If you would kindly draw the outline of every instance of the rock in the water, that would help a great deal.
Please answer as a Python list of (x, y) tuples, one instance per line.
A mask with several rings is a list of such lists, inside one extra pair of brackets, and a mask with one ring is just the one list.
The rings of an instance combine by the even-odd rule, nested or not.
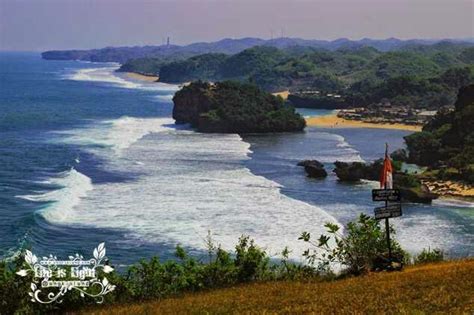
[(315, 178), (323, 178), (327, 177), (327, 173), (325, 169), (323, 164), (316, 160), (303, 160), (305, 161), (301, 161), (296, 165), (301, 166), (303, 166), (308, 176), (308, 177)]
[(402, 200), (411, 202), (420, 203), (424, 203), (429, 204), (431, 203), (433, 199), (437, 199), (438, 195), (435, 194), (425, 190), (423, 185), (422, 184), (421, 188), (400, 188), (400, 192), (402, 197)]
[[(394, 174), (394, 187), (400, 190), (403, 201), (422, 203), (430, 203), (432, 200), (437, 198), (437, 195), (429, 192), (425, 185), (422, 185), (420, 179), (416, 176), (402, 173), (395, 171)], [(340, 181), (355, 182), (360, 181), (361, 179), (378, 181), (382, 166), (382, 161), (378, 160), (371, 164), (367, 164), (359, 162), (348, 163), (342, 162), (335, 162), (336, 167), (334, 170)]]
[(198, 81), (185, 86), (173, 96), (173, 117), (177, 123), (189, 123), (200, 132), (215, 133), (258, 133), (291, 132), (302, 131), (306, 125), (304, 118), (291, 107), (286, 105), (282, 99), (274, 96), (252, 84), (229, 81), (218, 82), (214, 84)]
[(380, 161), (373, 162), (374, 164), (367, 165), (361, 162), (355, 162), (349, 163), (336, 161), (335, 164), (336, 168), (332, 171), (338, 176), (339, 180), (343, 181), (356, 182), (362, 179), (373, 180), (378, 180), (382, 163), (381, 165)]

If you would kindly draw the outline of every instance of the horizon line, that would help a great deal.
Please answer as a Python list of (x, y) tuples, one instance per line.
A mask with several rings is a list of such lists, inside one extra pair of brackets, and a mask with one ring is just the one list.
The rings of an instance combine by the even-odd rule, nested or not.
[[(198, 43), (207, 44), (214, 43), (225, 40), (235, 40), (254, 39), (268, 41), (286, 39), (293, 39), (309, 41), (317, 41), (334, 42), (340, 40), (346, 40), (356, 42), (364, 40), (382, 41), (387, 40), (412, 41), (435, 41), (439, 42), (446, 41), (474, 42), (474, 37), (462, 37), (422, 38), (409, 38), (387, 37), (383, 38), (369, 37), (352, 38), (346, 37), (339, 37), (335, 39), (310, 38), (296, 37), (287, 37), (287, 36), (271, 38), (267, 38), (248, 36), (243, 37), (226, 37), (219, 39), (208, 41), (198, 41), (181, 44), (170, 44), (170, 46), (175, 46), (183, 47)], [(57, 49), (53, 48), (41, 49), (25, 50), (3, 49), (0, 45), (0, 52), (40, 52), (58, 50), (56, 51), (75, 50), (98, 50), (106, 48), (135, 47), (141, 47), (154, 46), (156, 47), (167, 46), (167, 44), (150, 43), (139, 45), (141, 44), (120, 45), (122, 44), (103, 46), (92, 48), (63, 48)]]

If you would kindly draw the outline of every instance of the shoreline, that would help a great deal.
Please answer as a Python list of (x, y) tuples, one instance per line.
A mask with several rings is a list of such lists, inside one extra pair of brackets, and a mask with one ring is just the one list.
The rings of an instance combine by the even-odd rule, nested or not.
[(159, 78), (158, 76), (146, 75), (133, 72), (125, 72), (125, 74), (128, 78), (141, 81), (152, 82), (156, 82), (160, 79)]
[(288, 91), (290, 90), (284, 90), (286, 91), (282, 91), (273, 93), (271, 94), (275, 96), (280, 96), (283, 100), (287, 100), (290, 92)]
[(473, 202), (474, 200), (474, 187), (469, 185), (454, 181), (450, 180), (445, 181), (441, 180), (422, 180), (422, 183), (427, 186), (430, 191), (440, 196), (440, 198), (447, 199), (456, 199)]
[(391, 129), (411, 131), (415, 132), (422, 130), (422, 126), (410, 125), (403, 124), (399, 123), (371, 123), (353, 120), (348, 120), (337, 116), (337, 113), (327, 115), (310, 117), (306, 119), (307, 126), (314, 127), (346, 128), (366, 128), (387, 129)]

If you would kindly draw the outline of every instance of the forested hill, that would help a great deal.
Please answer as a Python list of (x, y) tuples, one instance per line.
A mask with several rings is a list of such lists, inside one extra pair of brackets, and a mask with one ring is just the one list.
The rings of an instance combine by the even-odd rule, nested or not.
[[(444, 42), (429, 46), (411, 45), (396, 51), (383, 52), (371, 47), (347, 48), (330, 51), (298, 46), (281, 49), (265, 46), (252, 47), (234, 55), (211, 53), (195, 56), (182, 60), (168, 61), (158, 58), (146, 58), (134, 60), (123, 65), (120, 70), (159, 74), (160, 81), (168, 83), (179, 83), (197, 80), (216, 81), (226, 80), (249, 81), (268, 91), (276, 91), (289, 89), (294, 92), (303, 91), (304, 97), (316, 98), (319, 102), (330, 103), (336, 108), (384, 103), (390, 102), (392, 105), (436, 109), (446, 105), (453, 105), (460, 87), (473, 83), (474, 63), (474, 47), (467, 44), (457, 44)], [(338, 98), (330, 97), (338, 94)]]
[[(280, 48), (285, 48), (297, 46), (309, 47), (321, 49), (334, 50), (345, 48), (355, 48), (364, 46), (373, 47), (381, 51), (387, 51), (401, 48), (405, 46), (431, 45), (440, 41), (426, 40), (400, 40), (395, 38), (391, 38), (383, 40), (364, 39), (356, 41), (342, 38), (333, 41), (319, 40), (307, 40), (296, 38), (279, 38), (270, 40), (266, 40), (255, 38), (244, 38), (240, 39), (224, 39), (219, 41), (206, 43), (202, 42), (183, 46), (173, 45), (149, 46), (121, 47), (107, 47), (102, 49), (78, 50), (47, 51), (42, 53), (43, 59), (60, 60), (80, 60), (98, 62), (118, 62), (123, 64), (129, 60), (139, 58), (150, 57), (168, 59), (178, 59), (206, 53), (217, 53), (234, 54), (252, 47), (265, 45)], [(455, 42), (457, 43), (461, 41), (447, 40), (446, 42)]]
[(444, 180), (459, 180), (474, 185), (474, 85), (470, 85), (460, 89), (455, 105), (454, 110), (440, 110), (434, 118), (424, 127), (422, 132), (418, 132), (410, 135), (405, 138), (409, 153), (408, 158), (409, 162), (429, 167), (429, 173), (432, 177)]
[(251, 38), (235, 40), (228, 39), (212, 43), (198, 43), (185, 46), (159, 46), (112, 48), (89, 51), (45, 52), (43, 58), (66, 59), (79, 59), (95, 61), (113, 61), (125, 62), (121, 67), (120, 71), (159, 75), (161, 83), (178, 83), (199, 80), (216, 82), (226, 80), (233, 80), (253, 83), (267, 91), (273, 92), (290, 89), (293, 93), (291, 100), (296, 106), (310, 106), (305, 103), (321, 104), (331, 108), (339, 108), (387, 104), (406, 108), (437, 109), (454, 103), (458, 89), (474, 82), (474, 42), (464, 42), (444, 41), (437, 42), (421, 41), (401, 41), (396, 39), (351, 41), (343, 39), (330, 42), (282, 38), (269, 41)]

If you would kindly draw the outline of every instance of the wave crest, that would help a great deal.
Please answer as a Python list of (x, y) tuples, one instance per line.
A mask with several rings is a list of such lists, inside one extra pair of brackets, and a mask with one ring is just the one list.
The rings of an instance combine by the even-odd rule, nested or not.
[(88, 192), (92, 191), (93, 187), (91, 179), (73, 168), (69, 169), (71, 170), (60, 173), (56, 176), (42, 182), (42, 183), (60, 187), (57, 189), (40, 194), (16, 196), (19, 198), (35, 202), (45, 202), (50, 204), (39, 211), (47, 221), (65, 222), (71, 214), (76, 206), (80, 203), (81, 199), (87, 196)]

